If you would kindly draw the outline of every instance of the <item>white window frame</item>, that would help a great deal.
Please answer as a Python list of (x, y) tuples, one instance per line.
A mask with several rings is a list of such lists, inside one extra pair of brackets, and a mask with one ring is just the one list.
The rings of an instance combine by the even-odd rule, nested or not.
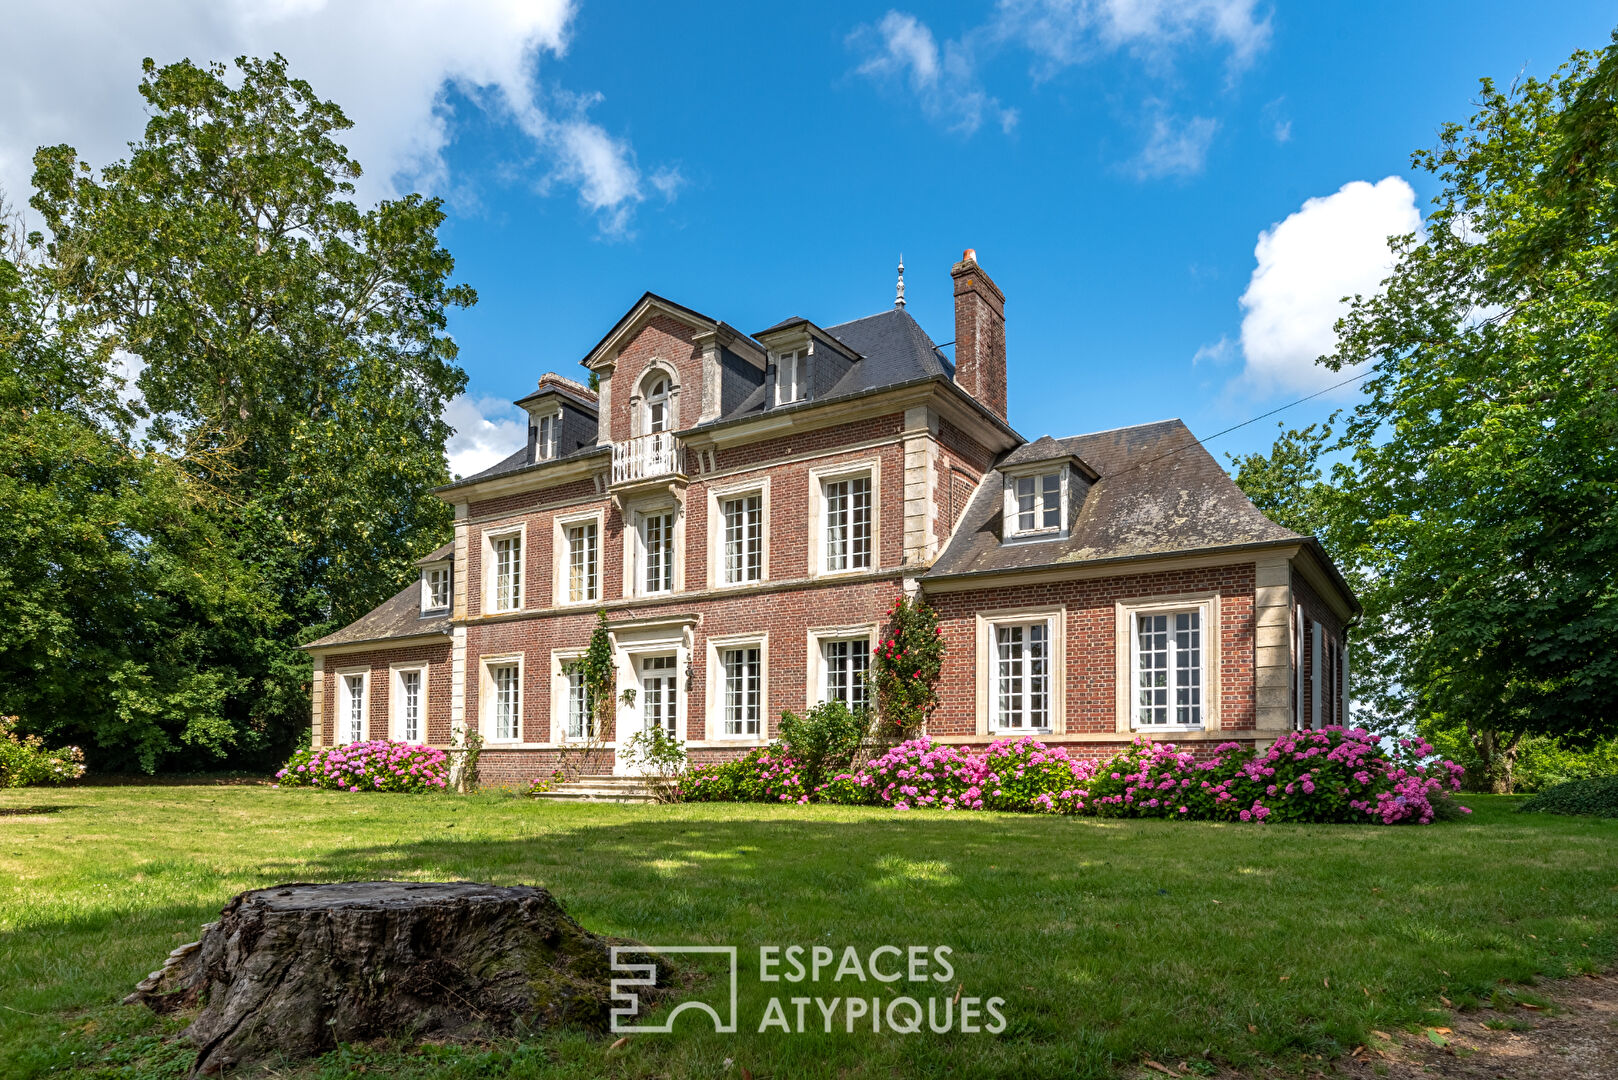
[[(524, 654), (520, 653), (482, 656), (479, 660), (480, 681), (479, 692), (479, 731), (487, 744), (521, 745), (527, 724), (524, 714), (525, 692)], [(498, 735), (498, 711), (497, 690), (494, 674), (494, 669), (509, 666), (516, 667), (515, 733), (507, 736)]]
[[(421, 612), (425, 615), (431, 613), (450, 611), (454, 601), (453, 583), (453, 561), (439, 562), (423, 567), (421, 581)], [(442, 573), (446, 598), (445, 603), (439, 604), (433, 602), (433, 576)]]
[[(424, 661), (394, 663), (390, 665), (389, 721), (390, 729), (390, 738), (396, 741), (424, 744), (428, 743), (429, 681), (429, 665)], [(404, 677), (412, 673), (419, 675), (418, 692), (418, 737), (414, 740), (408, 739), (405, 727), (405, 708)]]
[[(1116, 673), (1117, 686), (1118, 732), (1144, 734), (1158, 732), (1214, 731), (1220, 729), (1222, 689), (1221, 641), (1222, 637), (1221, 598), (1217, 592), (1203, 592), (1120, 601), (1115, 604), (1118, 654)], [(1140, 614), (1171, 614), (1193, 610), (1199, 610), (1201, 633), (1201, 659), (1202, 723), (1190, 725), (1176, 723), (1141, 725), (1137, 723), (1137, 704), (1139, 665), (1136, 616)]]
[[(1067, 465), (1051, 466), (1048, 462), (1037, 466), (1024, 466), (1004, 473), (1003, 502), (1003, 536), (1006, 540), (1035, 539), (1059, 539), (1068, 535), (1069, 512), (1073, 470)], [(1018, 482), (1033, 480), (1036, 523), (1033, 528), (1023, 529), (1020, 525), (1020, 502), (1017, 488)], [(1058, 520), (1055, 526), (1044, 525), (1043, 479), (1054, 475), (1058, 479)]]
[(536, 430), (534, 456), (536, 462), (552, 460), (558, 457), (562, 413), (559, 407), (551, 411), (533, 415), (533, 423)]
[[(640, 507), (628, 515), (631, 528), (625, 530), (625, 564), (631, 571), (625, 575), (625, 597), (661, 597), (673, 595), (683, 589), (683, 560), (681, 555), (684, 544), (684, 516), (678, 503)], [(645, 540), (645, 527), (646, 519), (666, 515), (672, 519), (670, 528), (672, 552), (668, 578), (671, 586), (665, 590), (649, 591), (646, 587), (648, 556)]]
[(575, 650), (558, 650), (552, 652), (552, 665), (551, 724), (550, 737), (552, 742), (558, 744), (575, 744), (591, 741), (588, 732), (593, 720), (586, 714), (580, 736), (573, 736), (569, 731), (572, 697), (572, 677), (567, 674), (567, 666), (582, 658), (584, 652)]
[[(674, 407), (677, 385), (675, 374), (660, 365), (656, 365), (649, 368), (641, 380), (640, 409), (642, 435), (660, 432), (671, 432), (677, 429)], [(654, 427), (654, 408), (657, 404), (662, 406), (662, 427)], [(661, 381), (667, 387), (660, 395), (652, 389)]]
[[(769, 639), (767, 633), (742, 633), (707, 638), (707, 670), (705, 704), (705, 741), (764, 745), (770, 737), (770, 702)], [(727, 675), (723, 663), (724, 653), (740, 649), (759, 649), (759, 731), (754, 734), (728, 734), (725, 730), (727, 715)]]
[[(352, 666), (338, 669), (334, 673), (337, 679), (334, 698), (335, 710), (334, 740), (337, 745), (349, 745), (370, 740), (371, 734), (371, 672), (369, 667)], [(349, 679), (356, 676), (360, 677), (360, 711), (362, 719), (362, 730), (356, 738), (351, 731), (353, 694)]]
[(810, 348), (805, 346), (779, 352), (776, 358), (776, 405), (788, 405), (808, 399), (807, 371)]
[[(518, 525), (486, 529), (482, 532), (484, 589), (483, 614), (500, 614), (525, 611), (529, 599), (526, 578), (528, 547), (526, 540), (527, 527), (525, 522)], [(516, 580), (518, 585), (517, 605), (503, 608), (497, 604), (499, 579), (497, 560), (496, 541), (517, 538)]]
[[(981, 736), (1061, 735), (1067, 733), (1066, 666), (1068, 613), (1065, 604), (1010, 607), (978, 611), (975, 616), (975, 693), (976, 735)], [(1047, 727), (1005, 728), (998, 713), (999, 661), (997, 633), (1000, 626), (1029, 625), (1040, 622), (1046, 624), (1048, 639), (1047, 678)]]
[[(824, 647), (831, 642), (864, 640), (872, 654), (876, 646), (878, 627), (872, 624), (814, 628), (808, 631), (805, 705), (809, 708), (828, 700), (827, 694), (829, 673)], [(867, 698), (867, 706), (874, 704)], [(868, 661), (867, 670), (871, 667)]]
[[(588, 511), (558, 515), (554, 518), (553, 533), (553, 605), (559, 607), (586, 606), (600, 603), (605, 595), (605, 551), (606, 535), (604, 510), (597, 508)], [(594, 524), (596, 532), (595, 557), (595, 596), (575, 600), (571, 596), (571, 542), (569, 534), (572, 528)]]
[[(809, 473), (809, 511), (808, 576), (814, 578), (830, 578), (870, 573), (881, 568), (882, 512), (880, 460), (872, 458), (814, 468)], [(837, 570), (826, 570), (828, 512), (826, 490), (828, 484), (860, 477), (869, 476), (871, 491), (871, 509), (870, 566)]]
[[(708, 501), (708, 581), (711, 588), (737, 588), (759, 585), (770, 580), (770, 482), (768, 476), (710, 489)], [(730, 582), (726, 580), (726, 524), (724, 518), (724, 503), (756, 494), (761, 500), (760, 569), (761, 576), (757, 580)]]

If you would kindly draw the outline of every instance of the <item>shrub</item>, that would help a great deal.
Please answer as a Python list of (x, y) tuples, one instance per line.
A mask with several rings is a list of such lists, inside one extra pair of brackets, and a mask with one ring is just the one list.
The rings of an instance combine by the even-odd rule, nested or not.
[(806, 788), (812, 791), (821, 786), (830, 775), (851, 769), (855, 758), (870, 728), (870, 720), (865, 710), (851, 710), (841, 700), (817, 704), (803, 718), (789, 711), (782, 713), (780, 729), (781, 754), (795, 761)]
[(19, 787), (62, 783), (77, 779), (85, 773), (81, 749), (73, 745), (50, 751), (38, 735), (18, 736), (15, 730), (18, 718), (14, 716), (0, 716), (0, 787)]
[(890, 607), (887, 621), (872, 652), (872, 663), (868, 678), (885, 737), (914, 738), (938, 704), (936, 684), (942, 669), (944, 645), (935, 610), (919, 598), (912, 601), (900, 594)]
[(1518, 809), (1525, 812), (1538, 812), (1618, 818), (1618, 775), (1570, 781), (1552, 786), (1525, 801)]
[(780, 747), (771, 746), (752, 750), (741, 759), (697, 765), (691, 768), (678, 780), (677, 797), (684, 801), (725, 802), (784, 802), (803, 803), (809, 801), (809, 790), (803, 782), (801, 770), (796, 760), (784, 754)]
[(890, 805), (897, 809), (924, 808), (1056, 812), (1075, 813), (1084, 806), (1084, 785), (1093, 769), (1092, 763), (1070, 757), (1064, 749), (1047, 747), (1033, 739), (996, 742), (985, 753), (975, 754), (922, 737), (902, 743), (856, 772), (837, 775), (817, 792), (822, 801), (853, 804)]
[(332, 747), (314, 748), (297, 752), (275, 776), (279, 784), (286, 787), (304, 786), (353, 792), (368, 791), (420, 793), (445, 789), (448, 779), (447, 756), (444, 751), (429, 746), (384, 740), (374, 740)]

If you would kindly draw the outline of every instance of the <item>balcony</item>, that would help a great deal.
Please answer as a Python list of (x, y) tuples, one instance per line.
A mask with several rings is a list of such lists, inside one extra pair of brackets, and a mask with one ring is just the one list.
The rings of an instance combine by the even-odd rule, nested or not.
[(613, 444), (611, 486), (616, 489), (685, 480), (684, 449), (672, 432), (656, 432)]

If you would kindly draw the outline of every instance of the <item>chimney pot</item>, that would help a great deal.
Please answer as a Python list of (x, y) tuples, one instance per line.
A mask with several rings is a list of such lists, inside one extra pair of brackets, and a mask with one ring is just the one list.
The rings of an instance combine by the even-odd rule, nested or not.
[(975, 263), (977, 260), (975, 248), (967, 248), (963, 253), (963, 261), (970, 261)]

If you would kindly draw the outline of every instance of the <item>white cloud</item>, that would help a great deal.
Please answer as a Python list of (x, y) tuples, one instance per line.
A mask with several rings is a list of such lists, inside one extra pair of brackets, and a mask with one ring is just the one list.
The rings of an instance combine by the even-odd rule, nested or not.
[(1375, 184), (1354, 180), (1331, 195), (1308, 199), (1299, 210), (1260, 234), (1255, 249), (1257, 264), (1240, 302), (1244, 312), (1240, 340), (1246, 363), (1242, 380), (1263, 391), (1316, 392), (1349, 376), (1351, 372), (1333, 372), (1315, 363), (1316, 358), (1335, 350), (1334, 323), (1344, 312), (1344, 296), (1375, 294), (1394, 263), (1386, 238), (1417, 231), (1422, 227), (1413, 189), (1402, 179), (1391, 175)]
[(645, 194), (632, 150), (583, 114), (594, 98), (542, 100), (535, 90), (540, 57), (564, 55), (576, 6), (573, 0), (235, 0), (154, 0), (136, 5), (59, 0), (53, 3), (16, 5), (6, 20), (7, 37), (15, 43), (0, 76), (0, 183), (25, 202), (35, 147), (67, 141), (96, 166), (120, 156), (144, 126), (143, 103), (136, 90), (143, 56), (165, 63), (187, 57), (197, 62), (282, 52), (293, 75), (307, 79), (319, 95), (338, 102), (356, 126), (340, 137), (367, 171), (360, 188), (368, 199), (417, 188), (442, 192), (450, 185), (443, 154), (453, 134), (454, 117), (444, 96), (451, 86), (466, 93), (492, 114), (518, 124), (608, 229), (618, 227)]
[(508, 401), (492, 397), (472, 398), (460, 394), (448, 402), (443, 419), (455, 430), (445, 446), (450, 474), (464, 477), (486, 469), (526, 446), (527, 420), (523, 413)]
[(1210, 146), (1219, 126), (1217, 121), (1207, 117), (1193, 117), (1183, 120), (1160, 114), (1153, 119), (1152, 132), (1134, 165), (1135, 173), (1142, 178), (1156, 178), (1193, 175), (1201, 172)]
[(1008, 132), (1016, 123), (1016, 113), (985, 93), (977, 77), (970, 44), (965, 41), (948, 41), (941, 49), (929, 27), (912, 15), (890, 10), (876, 26), (862, 27), (849, 37), (851, 43), (865, 52), (866, 58), (857, 69), (858, 73), (874, 79), (902, 84), (913, 94), (926, 117), (950, 129), (970, 136), (988, 119)]
[[(989, 21), (941, 44), (928, 24), (912, 14), (892, 9), (876, 24), (861, 27), (849, 36), (849, 45), (864, 55), (855, 72), (874, 80), (903, 85), (929, 119), (969, 136), (990, 120), (1009, 133), (1017, 123), (1017, 112), (986, 92), (978, 70), (978, 56), (1009, 48), (1023, 49), (1034, 58), (1035, 77), (1046, 78), (1060, 70), (1125, 50), (1158, 73), (1166, 73), (1176, 55), (1190, 48), (1211, 46), (1226, 51), (1232, 74), (1246, 67), (1270, 42), (1270, 17), (1256, 15), (1257, 0), (1001, 0)], [(1218, 123), (1200, 116), (1180, 123), (1160, 115), (1136, 171), (1143, 176), (1185, 175), (1199, 170)]]
[(1017, 40), (1051, 68), (1080, 64), (1101, 53), (1127, 49), (1156, 66), (1167, 65), (1176, 51), (1205, 41), (1228, 50), (1232, 69), (1246, 67), (1269, 43), (1271, 32), (1269, 16), (1257, 17), (1257, 0), (1001, 0), (996, 15), (997, 34)]

